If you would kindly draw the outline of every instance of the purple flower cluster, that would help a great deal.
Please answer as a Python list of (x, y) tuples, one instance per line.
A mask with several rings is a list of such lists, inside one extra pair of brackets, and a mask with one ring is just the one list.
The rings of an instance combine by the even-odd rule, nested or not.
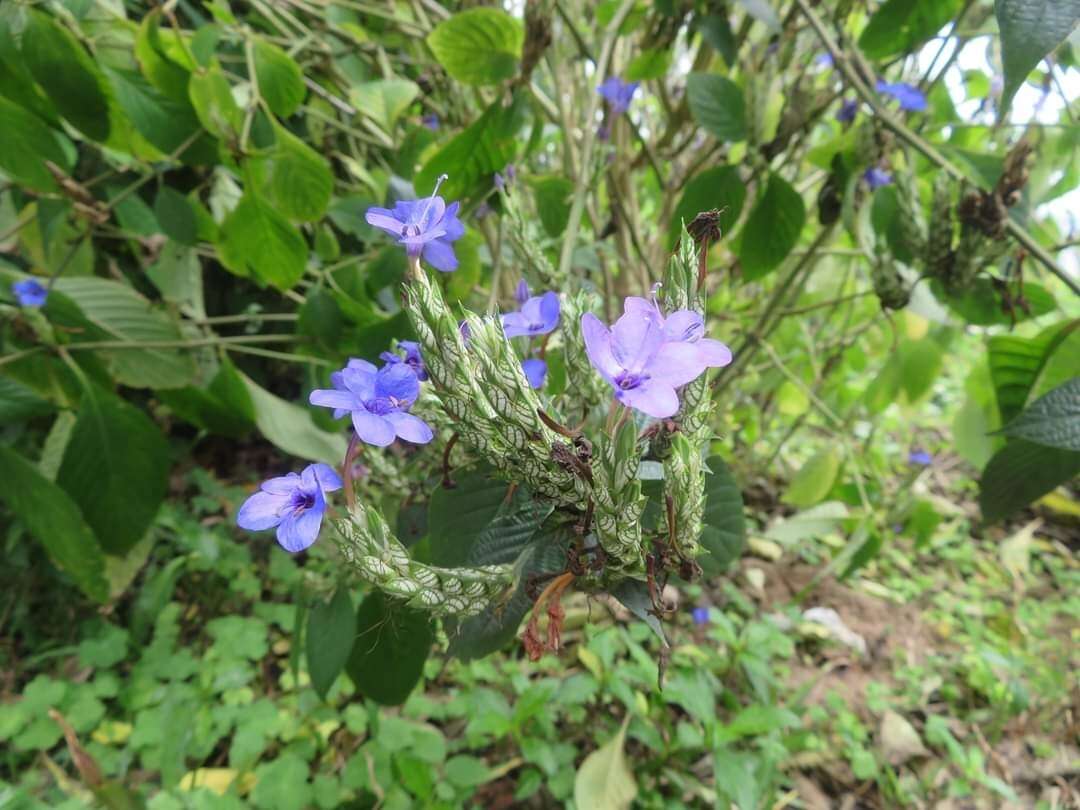
[(925, 95), (919, 88), (907, 83), (890, 83), (880, 78), (875, 87), (878, 93), (890, 96), (897, 100), (901, 109), (909, 111), (924, 111), (927, 106), (927, 100)]
[(459, 264), (451, 244), (463, 236), (465, 229), (457, 215), (460, 207), (458, 201), (447, 205), (443, 198), (436, 195), (439, 185), (447, 177), (443, 174), (438, 182), (432, 196), (416, 200), (396, 202), (393, 209), (374, 207), (368, 209), (365, 216), (367, 223), (397, 238), (399, 244), (403, 245), (410, 259), (421, 257), (440, 272), (453, 272)]
[(582, 330), (589, 361), (613, 388), (616, 399), (621, 403), (656, 418), (670, 417), (678, 411), (679, 403), (676, 389), (694, 380), (708, 368), (727, 366), (732, 360), (730, 349), (722, 343), (706, 337), (703, 318), (692, 310), (678, 310), (665, 317), (655, 302), (636, 297), (628, 297), (624, 304), (624, 313), (609, 330), (592, 312), (582, 316)]
[(34, 278), (27, 278), (13, 283), (10, 288), (20, 306), (30, 308), (37, 308), (44, 305), (48, 296), (48, 289)]
[(627, 82), (616, 76), (611, 76), (596, 88), (598, 93), (608, 102), (612, 115), (617, 116), (627, 111), (635, 93), (640, 85), (640, 82)]
[[(526, 337), (533, 338), (548, 334), (558, 326), (561, 309), (558, 294), (550, 291), (538, 296), (532, 296), (527, 282), (522, 278), (515, 292), (515, 298), (521, 307), (519, 311), (503, 314), (500, 318), (506, 338)], [(546, 379), (547, 365), (542, 358), (530, 358), (523, 361), (522, 367), (530, 386), (536, 389), (542, 388)]]

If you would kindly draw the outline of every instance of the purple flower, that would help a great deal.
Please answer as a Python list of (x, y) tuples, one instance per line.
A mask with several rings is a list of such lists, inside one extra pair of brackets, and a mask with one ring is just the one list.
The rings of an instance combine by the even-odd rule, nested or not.
[(473, 215), (478, 221), (491, 214), (493, 210), (491, 206), (485, 201), (482, 201), (475, 209)]
[(547, 364), (543, 359), (531, 358), (523, 361), (522, 366), (525, 375), (531, 387), (535, 389), (539, 389), (543, 388), (546, 378), (547, 370)]
[(434, 436), (432, 430), (423, 420), (407, 412), (418, 396), (419, 382), (415, 373), (404, 362), (387, 365), (378, 370), (372, 364), (362, 360), (351, 359), (345, 369), (330, 375), (334, 389), (317, 389), (311, 392), (308, 402), (317, 406), (333, 408), (335, 419), (350, 413), (357, 436), (366, 443), (376, 446), (389, 446), (397, 437), (418, 444), (430, 442)]
[(709, 623), (709, 609), (706, 607), (702, 607), (694, 607), (691, 612), (692, 619), (695, 625), (703, 625)]
[(863, 173), (863, 179), (867, 184), (871, 191), (875, 190), (885, 185), (891, 184), (893, 179), (890, 173), (875, 166), (872, 166)]
[(831, 53), (826, 52), (818, 54), (814, 61), (816, 65), (827, 67), (832, 67), (834, 64), (834, 60)]
[(897, 100), (902, 109), (910, 111), (922, 111), (926, 109), (927, 103), (925, 94), (915, 86), (907, 83), (889, 83), (880, 78), (876, 84), (877, 92), (891, 96)]
[[(463, 236), (465, 229), (458, 217), (459, 203), (455, 202), (447, 206), (444, 200), (433, 192), (432, 196), (416, 200), (396, 202), (392, 210), (378, 207), (369, 208), (365, 217), (367, 223), (396, 237), (399, 243), (405, 246), (409, 257), (421, 257), (441, 272), (453, 272), (459, 264), (451, 244)], [(442, 175), (434, 191), (446, 176)]]
[(506, 165), (502, 173), (496, 172), (494, 176), (494, 186), (500, 191), (504, 191), (507, 185), (508, 185), (516, 180), (516, 168), (512, 163)]
[(423, 116), (421, 120), (422, 125), (434, 132), (439, 130), (440, 126), (440, 121), (439, 116), (435, 113), (430, 113)]
[(854, 120), (858, 109), (858, 101), (854, 99), (848, 99), (843, 101), (841, 106), (835, 116), (836, 120), (843, 123), (848, 123)]
[(665, 317), (656, 302), (639, 297), (631, 296), (624, 300), (624, 314), (635, 313), (640, 316), (657, 320), (663, 331), (664, 341), (669, 342), (679, 342), (693, 345), (697, 350), (705, 367), (724, 367), (732, 362), (732, 354), (729, 348), (720, 341), (705, 337), (705, 328), (702, 316), (690, 310), (678, 310)]
[(523, 306), (531, 296), (530, 288), (526, 280), (522, 278), (515, 289), (515, 299), (520, 306)]
[(10, 288), (12, 293), (16, 298), (20, 306), (35, 308), (45, 305), (48, 294), (48, 290), (35, 279), (27, 278), (13, 283)]
[(658, 318), (634, 310), (623, 313), (610, 330), (592, 313), (584, 313), (581, 321), (583, 337), (590, 362), (614, 389), (617, 400), (650, 416), (661, 418), (672, 416), (678, 411), (679, 401), (675, 389), (691, 381), (704, 372), (708, 365), (692, 342), (666, 341), (663, 326)]
[(379, 357), (388, 365), (403, 364), (413, 371), (419, 381), (426, 381), (428, 377), (422, 361), (419, 344), (414, 341), (398, 341), (397, 348), (404, 352), (404, 356), (391, 352), (382, 352)]
[[(528, 297), (522, 305), (520, 311), (502, 315), (501, 320), (507, 339), (522, 336), (533, 337), (549, 333), (558, 325), (560, 314), (560, 302), (557, 292), (548, 292), (540, 296)], [(527, 285), (524, 293), (528, 295)], [(522, 290), (519, 284), (518, 294)]]
[(932, 455), (922, 449), (917, 449), (910, 452), (909, 455), (908, 460), (910, 464), (921, 466), (929, 466), (932, 462)]
[(612, 76), (598, 86), (597, 90), (602, 97), (609, 102), (612, 114), (617, 115), (626, 112), (636, 91), (641, 82), (625, 82), (618, 77)]
[(260, 531), (276, 527), (278, 543), (289, 552), (297, 553), (311, 546), (317, 539), (326, 507), (325, 493), (342, 488), (341, 479), (331, 467), (323, 463), (308, 465), (299, 475), (295, 473), (269, 479), (262, 484), (259, 491), (250, 496), (241, 507), (237, 516), (237, 524), (242, 528), (253, 531)]
[(596, 134), (597, 140), (604, 142), (608, 141), (610, 137), (610, 130), (606, 125), (601, 124), (597, 127)]

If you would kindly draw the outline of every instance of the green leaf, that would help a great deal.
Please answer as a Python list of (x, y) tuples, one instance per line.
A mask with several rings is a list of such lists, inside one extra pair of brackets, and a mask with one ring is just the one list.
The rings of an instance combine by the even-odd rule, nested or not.
[[(160, 29), (160, 24), (163, 13), (159, 6), (153, 9), (142, 19), (135, 42), (135, 55), (142, 72), (152, 85), (170, 98), (183, 101), (187, 99), (187, 92), (190, 70), (172, 58), (169, 53)], [(175, 33), (170, 31), (174, 42), (176, 41)]]
[(104, 550), (111, 554), (123, 554), (140, 540), (152, 521), (166, 493), (171, 454), (167, 443), (157, 426), (141, 411), (113, 394), (90, 383), (85, 387), (73, 428), (57, 476), (57, 482), (79, 506), (88, 523), (94, 530)]
[(319, 219), (326, 213), (332, 195), (334, 178), (329, 165), (324, 157), (283, 127), (275, 127), (276, 146), (266, 157), (259, 160), (266, 165), (267, 193), (276, 210), (293, 220), (308, 221)]
[(882, 547), (883, 542), (881, 534), (871, 528), (867, 537), (853, 553), (847, 565), (839, 577), (840, 580), (846, 580), (878, 555)]
[(307, 410), (299, 406), (278, 397), (261, 387), (241, 372), (236, 372), (246, 387), (254, 410), (256, 426), (266, 439), (285, 452), (302, 459), (324, 462), (333, 465), (339, 464), (344, 457), (347, 443), (343, 435), (323, 431), (314, 425)]
[(216, 434), (239, 438), (255, 426), (255, 409), (245, 381), (232, 362), (226, 356), (206, 388), (188, 387), (181, 389), (158, 392), (158, 396), (179, 416), (192, 424)]
[(631, 61), (625, 72), (625, 80), (630, 81), (639, 81), (664, 78), (669, 68), (671, 57), (671, 51), (666, 48), (654, 48), (642, 52)]
[(44, 164), (49, 160), (65, 171), (71, 171), (71, 161), (63, 145), (67, 138), (45, 124), (36, 116), (5, 98), (0, 97), (0, 119), (4, 122), (0, 129), (0, 168), (14, 181), (18, 184), (37, 191), (52, 192), (57, 188), (55, 180)]
[[(177, 100), (166, 96), (147, 82), (141, 75), (130, 71), (106, 68), (106, 72), (112, 83), (119, 106), (130, 120), (139, 134), (164, 154), (172, 154), (188, 143), (202, 127), (190, 102), (186, 99)], [(180, 161), (193, 165), (206, 165), (216, 162), (217, 145), (209, 135), (203, 134), (188, 145), (180, 155)]]
[(707, 553), (698, 558), (703, 570), (710, 577), (723, 572), (741, 553), (745, 544), (745, 531), (742, 496), (739, 487), (726, 463), (721, 456), (711, 456), (706, 461), (706, 465), (712, 472), (706, 475), (705, 488), (705, 508), (703, 516), (703, 526), (700, 542)]
[(264, 761), (254, 769), (255, 781), (250, 798), (254, 806), (263, 810), (290, 810), (312, 806), (314, 788), (309, 781), (309, 764), (296, 753), (286, 752), (270, 761)]
[(24, 420), (49, 413), (55, 407), (48, 401), (40, 397), (30, 388), (17, 381), (7, 377), (0, 376), (0, 425), (11, 425)]
[(538, 215), (545, 232), (552, 238), (560, 236), (565, 230), (569, 218), (570, 202), (575, 185), (567, 178), (555, 175), (529, 179), (529, 184), (534, 192)]
[(77, 39), (48, 15), (36, 9), (28, 9), (26, 26), (22, 32), (21, 53), (27, 68), (63, 117), (75, 128), (94, 141), (103, 142), (109, 138), (111, 128), (107, 90), (108, 81)]
[(228, 142), (237, 139), (242, 128), (244, 114), (234, 99), (231, 86), (220, 68), (215, 65), (208, 69), (192, 74), (188, 86), (189, 99), (200, 124), (211, 134)]
[(282, 290), (290, 289), (303, 276), (308, 256), (308, 246), (300, 232), (287, 219), (264, 200), (248, 190), (221, 226), (222, 240), (218, 245), (221, 260), (230, 269), (245, 275), (249, 274)]
[(1023, 296), (1027, 303), (1027, 309), (1018, 305), (1014, 306), (1011, 313), (1003, 306), (1002, 296), (990, 278), (980, 274), (963, 292), (951, 293), (936, 279), (931, 280), (931, 289), (935, 297), (942, 302), (969, 324), (979, 326), (1010, 325), (1041, 316), (1056, 310), (1057, 304), (1052, 294), (1039, 284), (1027, 282), (1023, 285)]
[(292, 115), (303, 101), (306, 94), (302, 71), (299, 66), (286, 52), (262, 39), (257, 39), (253, 50), (254, 64), (259, 93), (267, 103), (273, 113), (283, 118)]
[(177, 242), (184, 245), (194, 245), (197, 241), (197, 223), (195, 210), (187, 197), (169, 186), (162, 186), (159, 190), (154, 202), (154, 214), (164, 233)]
[(315, 604), (309, 612), (306, 633), (306, 647), (308, 668), (313, 688), (324, 699), (339, 674), (343, 671), (356, 639), (357, 614), (347, 587), (339, 586), (330, 602)]
[(163, 311), (157, 308), (126, 284), (96, 277), (60, 277), (55, 283), (54, 288), (72, 300), (99, 333), (84, 336), (89, 340), (108, 339), (131, 344), (130, 348), (93, 350), (104, 361), (119, 383), (133, 387), (162, 389), (183, 387), (191, 381), (195, 373), (194, 363), (188, 354), (177, 348), (143, 348), (140, 344), (151, 342), (181, 342), (182, 336), (175, 322)]
[(893, 56), (914, 52), (957, 15), (962, 0), (935, 0), (929, 3), (918, 0), (888, 0), (873, 13), (858, 42), (859, 46), (866, 55), (873, 59), (886, 59)]
[(1059, 348), (1080, 325), (1080, 319), (1050, 327), (1033, 338), (1027, 338), (1011, 335), (996, 335), (988, 341), (988, 356), (991, 376), (997, 397), (998, 407), (1002, 423), (1008, 423), (1022, 411), (1032, 391), (1036, 389), (1040, 378)]
[(674, 246), (679, 237), (684, 223), (688, 225), (698, 213), (715, 209), (720, 210), (719, 225), (723, 236), (727, 236), (734, 227), (742, 211), (746, 196), (746, 188), (735, 166), (725, 165), (708, 169), (695, 176), (685, 187), (671, 220), (668, 237), (669, 246)]
[(366, 597), (359, 607), (356, 619), (356, 639), (346, 663), (346, 672), (359, 690), (367, 697), (380, 704), (390, 706), (403, 704), (420, 679), (435, 636), (427, 613), (408, 608), (389, 600), (380, 592), (373, 592)]
[(635, 616), (646, 623), (660, 639), (664, 647), (669, 646), (663, 629), (663, 625), (655, 614), (648, 584), (639, 580), (625, 579), (612, 591), (612, 595)]
[(1006, 435), (1055, 448), (1080, 451), (1080, 377), (1075, 377), (1036, 400), (1002, 430)]
[(737, 252), (741, 263), (744, 278), (750, 281), (760, 279), (778, 266), (796, 245), (806, 219), (804, 203), (801, 196), (791, 185), (777, 174), (771, 174), (764, 191), (756, 202), (740, 234)]
[(420, 88), (416, 83), (405, 79), (383, 79), (355, 85), (350, 91), (350, 100), (363, 114), (368, 116), (381, 126), (384, 131), (391, 132), (398, 118), (404, 113), (419, 94)]
[(900, 384), (909, 402), (916, 402), (929, 392), (940, 371), (943, 359), (940, 345), (930, 337), (917, 340), (903, 340), (897, 350), (900, 367)]
[(719, 140), (727, 142), (737, 142), (746, 139), (747, 130), (745, 102), (742, 90), (731, 80), (716, 74), (704, 73), (691, 73), (687, 80), (687, 98), (694, 120)]
[(802, 466), (792, 479), (783, 500), (787, 503), (802, 509), (808, 508), (824, 500), (833, 486), (839, 473), (842, 459), (836, 448), (828, 447), (819, 451)]
[(631, 717), (627, 713), (617, 735), (585, 758), (578, 769), (574, 782), (574, 801), (577, 807), (593, 810), (628, 810), (638, 792), (635, 779), (624, 752), (626, 733)]
[(1070, 35), (1080, 19), (1080, 0), (995, 0), (995, 11), (1000, 31), (1004, 78), (1001, 115), (1005, 115), (1015, 93), (1040, 61)]
[(984, 520), (994, 522), (1006, 517), (1080, 474), (1080, 452), (1049, 447), (1020, 439), (1011, 439), (988, 463), (981, 476), (979, 500)]
[(440, 174), (447, 174), (448, 178), (440, 189), (445, 199), (456, 199), (467, 196), (480, 184), (487, 185), (495, 172), (504, 170), (506, 165), (514, 160), (517, 146), (517, 134), (521, 127), (527, 108), (526, 96), (516, 93), (513, 102), (505, 107), (497, 100), (471, 125), (448, 142), (427, 161), (414, 180), (414, 186), (419, 194), (429, 194)]
[(104, 558), (96, 539), (75, 504), (64, 490), (49, 481), (31, 464), (9, 447), (0, 444), (0, 465), (5, 473), (0, 478), (0, 497), (12, 514), (21, 519), (30, 533), (40, 541), (55, 564), (69, 575), (80, 589), (89, 597), (103, 603), (108, 597), (108, 585), (104, 573)]
[(476, 85), (495, 84), (513, 77), (516, 73), (524, 39), (524, 31), (520, 22), (501, 9), (482, 7), (458, 13), (438, 24), (428, 37), (427, 42), (436, 58), (451, 77), (463, 83)]

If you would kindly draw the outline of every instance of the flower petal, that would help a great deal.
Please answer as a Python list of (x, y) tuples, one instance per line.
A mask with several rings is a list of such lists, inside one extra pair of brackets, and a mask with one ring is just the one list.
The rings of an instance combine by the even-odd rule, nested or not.
[(704, 322), (702, 316), (692, 310), (684, 309), (670, 314), (664, 322), (664, 337), (666, 341), (696, 341), (704, 335), (705, 331)]
[(724, 367), (731, 363), (732, 359), (732, 353), (729, 347), (720, 341), (708, 338), (703, 338), (694, 344), (701, 356), (702, 361), (709, 367)]
[(625, 405), (633, 408), (653, 417), (664, 418), (674, 415), (679, 410), (679, 402), (678, 397), (673, 386), (659, 379), (650, 379), (633, 388), (622, 390), (616, 389), (616, 398)]
[(293, 471), (286, 475), (269, 479), (265, 481), (261, 484), (261, 489), (266, 492), (282, 495), (290, 495), (301, 483), (301, 477)]
[(540, 334), (545, 334), (553, 330), (558, 324), (560, 316), (560, 300), (558, 294), (552, 290), (540, 297), (539, 306), (540, 322), (544, 324), (544, 331)]
[(458, 261), (453, 249), (449, 243), (440, 239), (425, 243), (422, 252), (423, 259), (436, 269), (442, 272), (452, 272), (458, 268)]
[(543, 388), (546, 378), (547, 370), (547, 365), (544, 360), (536, 358), (531, 358), (523, 361), (522, 365), (524, 373), (530, 386), (535, 389), (539, 389)]
[(380, 229), (394, 236), (400, 236), (405, 226), (405, 222), (397, 219), (392, 211), (384, 208), (374, 207), (368, 209), (365, 215), (365, 221), (370, 225)]
[(640, 316), (659, 318), (662, 322), (663, 319), (655, 304), (651, 301), (645, 298), (636, 296), (629, 296), (624, 299), (624, 314), (634, 313)]
[(392, 424), (397, 436), (402, 439), (417, 444), (425, 444), (433, 440), (433, 432), (426, 422), (414, 415), (403, 412), (396, 412), (385, 415), (384, 419)]
[(447, 207), (442, 219), (441, 226), (445, 231), (445, 237), (446, 241), (451, 242), (455, 241), (463, 236), (465, 232), (465, 228), (463, 224), (457, 216), (460, 206), (460, 202), (454, 202)]
[(356, 410), (351, 413), (353, 425), (357, 435), (363, 442), (375, 446), (387, 446), (393, 443), (395, 436), (395, 430), (392, 424), (383, 417), (370, 413), (365, 410)]
[(592, 313), (584, 313), (581, 319), (581, 327), (587, 355), (594, 368), (610, 383), (623, 370), (614, 356), (611, 347), (612, 335), (606, 326)]
[(341, 479), (335, 470), (330, 466), (324, 463), (314, 463), (305, 468), (302, 475), (306, 487), (314, 488), (314, 483), (318, 485), (324, 493), (339, 490), (342, 486)]
[(358, 358), (350, 358), (346, 366), (346, 368), (358, 370), (373, 374), (377, 372), (377, 367), (372, 363), (366, 360)]
[(674, 387), (683, 385), (695, 379), (707, 368), (695, 343), (669, 342), (662, 345), (649, 362), (646, 371), (652, 379), (661, 380)]
[(415, 401), (419, 393), (419, 383), (416, 375), (404, 362), (392, 365), (385, 366), (376, 374), (374, 393), (375, 398), (393, 398), (407, 407)]
[(317, 540), (325, 508), (325, 503), (320, 497), (315, 506), (298, 513), (290, 513), (282, 521), (277, 530), (277, 540), (284, 549), (292, 553), (297, 553), (308, 548)]
[(613, 326), (611, 347), (615, 358), (624, 368), (632, 372), (640, 372), (664, 342), (663, 331), (655, 319), (635, 313), (629, 313), (620, 317)]
[(504, 332), (507, 338), (513, 338), (523, 336), (530, 334), (530, 323), (527, 317), (521, 312), (513, 312), (502, 315), (501, 319)]
[(347, 367), (342, 370), (342, 379), (346, 389), (354, 395), (356, 399), (362, 402), (367, 400), (374, 396), (377, 372), (359, 367)]
[(244, 529), (252, 531), (259, 531), (275, 527), (282, 521), (281, 512), (290, 502), (290, 495), (275, 494), (261, 490), (252, 495), (244, 502), (239, 511), (236, 519), (237, 525)]
[[(332, 389), (314, 389), (309, 396), (309, 403), (315, 406), (333, 408), (339, 411), (350, 411), (358, 406), (357, 399), (351, 392)], [(334, 418), (339, 418), (340, 414), (336, 414)]]

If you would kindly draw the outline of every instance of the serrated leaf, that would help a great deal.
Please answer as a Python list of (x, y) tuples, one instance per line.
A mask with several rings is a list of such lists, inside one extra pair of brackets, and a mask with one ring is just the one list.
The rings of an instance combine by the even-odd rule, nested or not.
[(427, 38), (427, 42), (436, 58), (451, 77), (464, 83), (478, 85), (495, 84), (513, 77), (516, 73), (524, 39), (524, 31), (520, 22), (501, 9), (488, 7), (482, 7), (460, 12), (438, 24)]
[(306, 94), (302, 72), (299, 66), (290, 56), (278, 47), (262, 39), (257, 39), (253, 49), (253, 58), (259, 93), (273, 112), (283, 118), (292, 115), (303, 101)]
[(1080, 377), (1076, 377), (1059, 386), (1033, 402), (1002, 430), (1006, 435), (1055, 448), (1080, 451)]
[(737, 142), (745, 139), (747, 130), (745, 102), (742, 89), (728, 78), (710, 73), (691, 73), (687, 80), (687, 97), (692, 115), (697, 123), (719, 140), (727, 142)]
[(321, 218), (326, 212), (333, 190), (333, 174), (325, 158), (283, 127), (275, 127), (276, 145), (268, 155), (260, 160), (266, 167), (267, 192), (269, 199), (277, 210), (292, 220), (309, 221)]
[(31, 535), (41, 542), (55, 564), (69, 575), (80, 589), (89, 597), (103, 603), (108, 597), (108, 584), (105, 578), (104, 557), (96, 539), (84, 520), (78, 508), (64, 490), (49, 481), (30, 464), (12, 449), (0, 443), (0, 465), (5, 473), (0, 478), (0, 498), (11, 512), (25, 524)]
[(741, 492), (725, 461), (719, 456), (711, 456), (706, 461), (706, 465), (711, 472), (706, 474), (705, 487), (705, 505), (700, 543), (707, 553), (701, 556), (698, 561), (706, 574), (712, 576), (723, 572), (741, 553), (745, 544), (745, 527)]
[(242, 128), (244, 114), (234, 99), (231, 86), (219, 66), (214, 65), (208, 69), (192, 74), (188, 84), (189, 99), (196, 115), (203, 128), (216, 137), (229, 141), (237, 138)]
[(887, 0), (874, 13), (860, 37), (858, 43), (863, 52), (872, 59), (885, 59), (892, 56), (914, 52), (957, 15), (961, 0), (937, 0), (929, 3), (918, 0)]
[(123, 554), (140, 540), (154, 517), (167, 489), (170, 454), (168, 445), (157, 426), (140, 410), (111, 393), (90, 384), (85, 387), (76, 418), (57, 476), (57, 482), (79, 506), (87, 522), (94, 530), (104, 550), (112, 554)]
[(192, 136), (200, 131), (201, 124), (189, 100), (169, 98), (151, 85), (138, 73), (106, 67), (106, 72), (112, 83), (118, 105), (142, 137), (164, 154), (172, 154), (188, 143), (178, 159), (188, 165), (203, 165), (215, 162), (217, 158), (216, 142), (206, 132), (192, 142)]
[(801, 467), (792, 479), (784, 496), (784, 501), (800, 508), (807, 508), (823, 501), (833, 486), (839, 473), (842, 459), (838, 451), (828, 446), (815, 454)]
[(794, 248), (805, 223), (805, 208), (801, 195), (786, 181), (777, 174), (771, 174), (764, 191), (757, 200), (739, 236), (738, 252), (744, 278), (749, 281), (760, 279), (776, 268)]
[(995, 12), (1000, 30), (1004, 78), (1001, 115), (1005, 114), (1016, 92), (1039, 62), (1071, 34), (1080, 19), (1080, 0), (995, 0)]
[(668, 242), (672, 247), (678, 239), (684, 223), (688, 225), (698, 213), (715, 209), (720, 210), (719, 223), (722, 237), (727, 237), (735, 226), (744, 206), (746, 195), (746, 188), (735, 166), (727, 165), (710, 168), (695, 176), (685, 187), (669, 226)]
[(408, 608), (388, 599), (379, 591), (368, 594), (359, 607), (356, 618), (356, 638), (346, 664), (346, 672), (363, 695), (382, 705), (399, 705), (405, 701), (420, 679), (434, 639), (430, 619), (426, 613)]
[(290, 289), (303, 276), (308, 256), (308, 246), (300, 232), (280, 213), (267, 202), (249, 191), (244, 196), (222, 224), (222, 239), (218, 246), (223, 263), (231, 269), (245, 275), (249, 274), (282, 290)]
[(342, 434), (328, 433), (318, 428), (312, 421), (306, 409), (278, 397), (261, 387), (241, 372), (235, 372), (246, 387), (253, 407), (256, 426), (265, 438), (282, 450), (298, 458), (338, 465), (344, 457), (347, 446), (347, 442)]
[(62, 277), (56, 280), (54, 287), (76, 304), (83, 315), (100, 333), (86, 336), (88, 340), (109, 339), (130, 344), (130, 348), (94, 350), (105, 362), (118, 381), (132, 387), (162, 389), (182, 387), (192, 380), (196, 371), (191, 357), (180, 348), (145, 348), (139, 345), (154, 342), (182, 342), (182, 335), (172, 318), (124, 283), (93, 277)]
[(981, 476), (979, 501), (984, 520), (994, 522), (1006, 517), (1080, 474), (1080, 452), (1049, 447), (1020, 439), (1011, 439), (988, 463)]
[(601, 747), (588, 755), (578, 769), (574, 783), (574, 800), (577, 807), (595, 810), (628, 810), (637, 794), (637, 785), (624, 752), (625, 738), (631, 715), (627, 714), (617, 734)]
[(313, 688), (324, 699), (339, 674), (343, 671), (356, 639), (357, 614), (347, 587), (339, 586), (329, 602), (315, 604), (309, 611), (305, 636), (308, 670)]
[(1022, 411), (1032, 391), (1036, 390), (1043, 373), (1059, 349), (1080, 326), (1080, 319), (1047, 328), (1034, 338), (1028, 338), (1012, 335), (996, 335), (988, 341), (988, 359), (1002, 423), (1008, 423)]
[[(152, 85), (171, 98), (182, 100), (187, 99), (187, 88), (190, 72), (188, 68), (174, 60), (169, 53), (160, 30), (160, 24), (163, 13), (161, 7), (152, 9), (142, 20), (135, 41), (135, 56), (143, 73)], [(175, 39), (175, 32), (170, 32)]]
[(109, 138), (111, 128), (107, 90), (108, 81), (77, 39), (48, 15), (38, 9), (28, 9), (27, 22), (22, 34), (20, 51), (27, 68), (63, 117), (74, 127), (92, 140), (103, 142)]

